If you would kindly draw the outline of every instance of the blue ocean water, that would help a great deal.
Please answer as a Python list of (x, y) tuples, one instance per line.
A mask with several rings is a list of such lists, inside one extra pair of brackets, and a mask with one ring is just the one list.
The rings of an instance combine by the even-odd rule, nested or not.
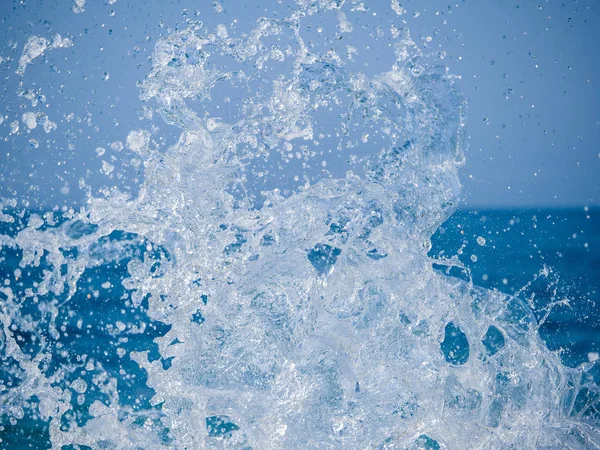
[[(600, 347), (600, 209), (579, 209), (475, 210), (458, 210), (433, 235), (430, 255), (435, 268), (452, 276), (472, 281), (476, 285), (518, 296), (526, 301), (536, 299), (531, 304), (538, 321), (540, 335), (552, 351), (558, 352), (564, 364), (574, 367), (596, 357)], [(131, 413), (156, 410), (149, 401), (155, 392), (146, 385), (148, 375), (136, 362), (128, 358), (120, 358), (117, 348), (127, 352), (149, 350), (149, 361), (159, 360), (166, 370), (172, 361), (161, 357), (153, 339), (164, 335), (171, 327), (147, 318), (145, 300), (139, 308), (123, 309), (123, 299), (126, 294), (121, 282), (128, 277), (127, 263), (147, 251), (147, 241), (137, 236), (116, 232), (97, 243), (100, 247), (116, 249), (110, 264), (103, 262), (96, 267), (87, 268), (72, 299), (68, 303), (69, 313), (55, 325), (62, 330), (61, 337), (53, 343), (50, 372), (59, 371), (73, 359), (85, 354), (118, 380), (116, 388), (122, 403), (131, 407)], [(0, 432), (1, 449), (51, 448), (48, 423), (26, 412), (20, 421), (11, 421), (3, 414)], [(20, 250), (4, 246), (0, 251), (0, 280), (21, 294), (35, 286), (46, 266), (43, 254), (38, 268), (28, 268), (16, 276), (23, 255)], [(90, 386), (83, 401), (62, 419), (64, 429), (68, 429), (70, 420), (80, 424), (90, 419), (86, 409), (95, 400), (107, 400), (105, 394)], [(35, 354), (40, 344), (40, 331), (14, 327), (13, 331), (25, 350)], [(16, 222), (0, 224), (0, 235), (15, 237), (31, 218), (32, 212), (14, 213)], [(3, 358), (0, 378), (1, 394), (14, 388), (16, 382), (10, 359)], [(210, 435), (220, 436), (213, 423), (220, 423), (225, 435), (238, 427), (220, 416), (206, 418)], [(113, 324), (122, 322), (139, 327), (133, 332), (117, 339)], [(94, 231), (84, 224), (71, 224), (69, 232), (74, 238)], [(45, 323), (36, 301), (25, 310), (38, 323)], [(199, 311), (193, 318), (201, 323), (205, 320)], [(62, 219), (57, 215), (54, 226), (60, 226)], [(591, 401), (592, 405), (588, 414), (597, 414)], [(65, 377), (76, 379), (77, 374), (73, 373)], [(423, 448), (440, 448), (426, 444)], [(28, 406), (35, 406), (35, 398)], [(63, 446), (65, 450), (77, 447)]]
[[(490, 289), (494, 289), (526, 299), (534, 299), (534, 310), (539, 321), (543, 321), (539, 328), (539, 333), (551, 350), (560, 351), (562, 361), (569, 366), (575, 366), (595, 356), (600, 350), (600, 212), (597, 207), (574, 209), (526, 209), (462, 210), (455, 213), (433, 236), (430, 256), (441, 258), (456, 257), (471, 274), (455, 268), (450, 272), (460, 277), (470, 276), (474, 284)], [(484, 238), (485, 245), (478, 244), (478, 238)], [(440, 266), (441, 270), (447, 271), (447, 266)]]

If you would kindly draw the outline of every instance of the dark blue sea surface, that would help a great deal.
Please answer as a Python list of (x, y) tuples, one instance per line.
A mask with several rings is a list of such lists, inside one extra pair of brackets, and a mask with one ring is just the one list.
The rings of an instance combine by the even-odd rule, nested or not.
[[(500, 210), (458, 211), (439, 228), (432, 238), (431, 256), (437, 269), (480, 286), (518, 296), (530, 304), (538, 319), (540, 334), (550, 349), (559, 352), (564, 363), (572, 367), (597, 357), (600, 345), (600, 209), (579, 210)], [(86, 268), (78, 283), (76, 292), (68, 302), (53, 298), (51, 290), (47, 295), (26, 299), (20, 317), (30, 316), (31, 322), (42, 326), (31, 329), (15, 324), (8, 326), (33, 356), (38, 352), (41, 338), (46, 337), (46, 350), (53, 354), (52, 360), (44, 363), (43, 372), (50, 374), (68, 365), (70, 359), (85, 355), (96, 362), (98, 373), (103, 370), (118, 380), (117, 390), (122, 403), (129, 406), (132, 414), (141, 411), (159, 411), (149, 403), (154, 391), (146, 386), (146, 374), (135, 361), (117, 354), (149, 350), (149, 360), (161, 359), (164, 368), (169, 368), (170, 359), (162, 360), (153, 338), (166, 334), (168, 326), (150, 319), (146, 314), (147, 302), (135, 308), (121, 282), (128, 277), (127, 263), (141, 254), (148, 245), (144, 238), (131, 234), (114, 232), (97, 243), (98, 252), (111, 253), (110, 264), (100, 257), (94, 267)], [(10, 422), (3, 419), (0, 430), (0, 448), (48, 448), (50, 444), (47, 424), (26, 412), (22, 420)], [(18, 294), (35, 285), (48, 265), (44, 255), (39, 266), (25, 268), (16, 276), (22, 256), (20, 249), (4, 247), (0, 251), (0, 280)], [(86, 409), (96, 400), (103, 400), (104, 394), (90, 383), (83, 405), (73, 400), (73, 412), (62, 420), (62, 428), (67, 429), (74, 423), (81, 424), (90, 419)], [(0, 393), (5, 393), (20, 383), (12, 359), (3, 356), (0, 374)], [(54, 301), (58, 304), (59, 313), (53, 326), (63, 332), (48, 338), (50, 318), (45, 317), (39, 306)], [(28, 221), (30, 212), (13, 222), (0, 224), (0, 234), (16, 236)], [(73, 236), (93, 231), (65, 221)], [(117, 323), (126, 323), (136, 332), (115, 333)], [(67, 379), (78, 379), (80, 373), (64, 374)], [(490, 346), (494, 345), (494, 336), (486, 336)], [(162, 249), (156, 249), (158, 259), (169, 255), (159, 255)], [(0, 303), (5, 307), (5, 299), (0, 293)], [(61, 226), (61, 219), (57, 218), (55, 226)]]
[(575, 209), (479, 210), (460, 210), (448, 219), (433, 236), (430, 256), (442, 259), (455, 257), (466, 269), (440, 264), (435, 266), (461, 278), (472, 278), (473, 284), (515, 295), (528, 301), (533, 307), (539, 322), (539, 333), (551, 350), (560, 351), (563, 362), (571, 367), (594, 358), (600, 350), (600, 210), (596, 208)]

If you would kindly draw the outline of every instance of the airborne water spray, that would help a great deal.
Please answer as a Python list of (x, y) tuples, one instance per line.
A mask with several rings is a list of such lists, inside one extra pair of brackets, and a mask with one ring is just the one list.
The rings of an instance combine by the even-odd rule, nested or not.
[[(594, 396), (593, 365), (567, 370), (537, 337), (534, 316), (525, 302), (434, 271), (428, 253), (432, 233), (455, 210), (461, 190), (457, 172), (464, 159), (465, 105), (450, 73), (421, 54), (405, 29), (390, 29), (392, 57), (385, 72), (374, 75), (354, 64), (360, 42), (352, 42), (352, 25), (336, 1), (298, 4), (287, 18), (260, 18), (252, 32), (237, 36), (221, 25), (214, 31), (193, 20), (159, 40), (154, 51), (151, 70), (141, 85), (141, 97), (181, 133), (177, 143), (164, 151), (153, 146), (150, 130), (131, 130), (126, 146), (143, 161), (144, 180), (133, 198), (115, 189), (100, 196), (89, 194), (85, 208), (41, 216), (4, 201), (6, 231), (0, 241), (15, 283), (0, 287), (3, 371), (2, 413), (14, 431), (25, 419), (46, 432), (53, 448), (176, 449), (219, 448), (246, 449), (483, 448), (589, 448), (600, 445), (594, 421), (577, 416), (577, 397)], [(338, 20), (337, 31), (317, 44), (304, 36), (313, 17), (330, 16)], [(22, 71), (39, 51), (25, 50)]]

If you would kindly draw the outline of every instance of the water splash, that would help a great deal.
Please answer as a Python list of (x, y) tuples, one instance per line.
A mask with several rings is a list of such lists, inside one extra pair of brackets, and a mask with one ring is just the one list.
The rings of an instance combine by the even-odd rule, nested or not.
[[(352, 24), (336, 2), (300, 5), (287, 19), (260, 19), (251, 34), (234, 36), (222, 25), (210, 31), (197, 21), (157, 42), (152, 70), (141, 85), (141, 99), (152, 103), (166, 122), (182, 129), (179, 141), (164, 152), (153, 147), (149, 130), (132, 130), (126, 146), (143, 160), (145, 178), (135, 199), (115, 190), (97, 198), (90, 193), (85, 209), (40, 215), (17, 209), (14, 201), (4, 203), (3, 265), (12, 273), (0, 290), (3, 358), (2, 414), (13, 431), (26, 422), (55, 448), (318, 448), (587, 448), (600, 445), (595, 407), (597, 368), (592, 364), (569, 370), (540, 341), (531, 309), (522, 301), (434, 271), (428, 255), (431, 234), (453, 212), (461, 191), (457, 171), (463, 161), (464, 102), (446, 69), (426, 63), (406, 30), (393, 29), (395, 57), (386, 73), (371, 75), (355, 70), (353, 51), (343, 55), (332, 48), (340, 33), (351, 33)], [(340, 31), (322, 46), (304, 40), (301, 24), (332, 13)], [(44, 51), (28, 51), (26, 64)]]

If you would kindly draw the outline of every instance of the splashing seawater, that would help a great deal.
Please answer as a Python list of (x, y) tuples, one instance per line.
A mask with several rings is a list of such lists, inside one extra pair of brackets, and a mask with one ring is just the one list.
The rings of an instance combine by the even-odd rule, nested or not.
[(301, 6), (286, 19), (260, 19), (252, 33), (232, 38), (224, 25), (210, 31), (196, 21), (158, 41), (153, 56), (153, 69), (141, 85), (142, 100), (153, 102), (166, 122), (182, 129), (179, 141), (163, 153), (153, 148), (148, 130), (131, 131), (126, 146), (144, 160), (145, 179), (134, 199), (115, 191), (101, 198), (90, 195), (85, 209), (58, 214), (15, 213), (13, 200), (2, 203), (7, 234), (0, 236), (7, 264), (21, 282), (0, 286), (3, 367), (1, 399), (6, 432), (27, 420), (58, 449), (87, 448), (384, 449), (598, 448), (597, 422), (589, 412), (596, 392), (594, 364), (568, 370), (540, 341), (532, 312), (522, 301), (497, 292), (487, 291), (434, 270), (428, 254), (431, 233), (454, 211), (460, 191), (457, 171), (463, 160), (464, 102), (445, 69), (424, 63), (406, 31), (395, 30), (395, 59), (386, 73), (370, 75), (350, 70), (351, 50), (345, 55), (304, 41), (300, 24), (321, 13), (339, 18), (339, 36), (353, 28), (335, 2)]

